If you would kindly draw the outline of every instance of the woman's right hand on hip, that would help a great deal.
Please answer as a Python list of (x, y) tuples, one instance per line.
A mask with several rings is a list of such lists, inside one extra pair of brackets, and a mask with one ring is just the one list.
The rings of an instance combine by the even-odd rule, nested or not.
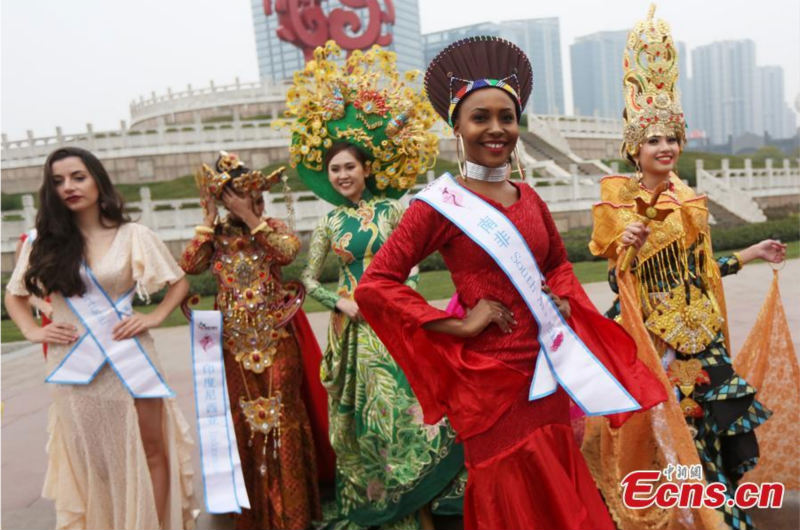
[(462, 326), (463, 332), (462, 336), (467, 337), (473, 337), (479, 334), (488, 326), (493, 323), (497, 325), (505, 333), (511, 333), (514, 327), (517, 323), (512, 312), (499, 302), (487, 299), (481, 299), (472, 309), (468, 310), (466, 317), (462, 321)]

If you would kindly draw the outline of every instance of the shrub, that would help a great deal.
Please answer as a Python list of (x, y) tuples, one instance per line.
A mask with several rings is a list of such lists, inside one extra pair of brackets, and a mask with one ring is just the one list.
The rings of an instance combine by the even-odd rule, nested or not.
[[(333, 252), (329, 252), (323, 265), (319, 279), (323, 283), (338, 282), (339, 268), (338, 260)], [(282, 268), (282, 277), (284, 281), (295, 280), (300, 281), (301, 274), (307, 263), (307, 254), (301, 254), (292, 263)]]
[(0, 196), (0, 207), (1, 211), (16, 210), (22, 209), (22, 194), (10, 194), (2, 193)]
[(778, 239), (784, 242), (800, 240), (800, 220), (795, 216), (782, 219), (719, 229), (712, 227), (712, 241), (714, 250), (732, 250), (744, 248), (767, 238)]

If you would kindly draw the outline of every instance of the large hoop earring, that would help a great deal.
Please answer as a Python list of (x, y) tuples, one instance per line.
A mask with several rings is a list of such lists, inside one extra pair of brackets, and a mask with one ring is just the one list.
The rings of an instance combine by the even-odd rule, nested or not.
[(524, 171), (521, 165), (521, 161), (518, 148), (519, 144), (519, 139), (514, 148), (513, 154), (516, 161), (517, 168), (518, 174), (519, 172), (520, 180), (524, 181), (526, 176)]
[(466, 172), (466, 168), (465, 164), (466, 160), (465, 149), (463, 143), (463, 139), (461, 135), (456, 135), (456, 141), (457, 161), (461, 179), (465, 179)]

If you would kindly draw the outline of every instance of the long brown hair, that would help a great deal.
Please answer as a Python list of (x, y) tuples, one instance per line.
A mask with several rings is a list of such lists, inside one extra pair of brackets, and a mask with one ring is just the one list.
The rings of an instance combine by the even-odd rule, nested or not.
[(39, 191), (39, 207), (36, 219), (37, 234), (30, 254), (29, 267), (24, 278), (27, 290), (38, 297), (53, 293), (59, 293), (66, 297), (84, 294), (85, 287), (80, 277), (80, 266), (84, 258), (85, 242), (72, 213), (66, 206), (56, 191), (52, 167), (55, 162), (70, 157), (80, 158), (93, 178), (99, 193), (98, 197), (100, 222), (105, 226), (117, 227), (131, 220), (124, 214), (124, 203), (121, 196), (114, 187), (106, 170), (98, 158), (88, 151), (77, 147), (63, 147), (51, 153), (45, 162), (43, 181)]

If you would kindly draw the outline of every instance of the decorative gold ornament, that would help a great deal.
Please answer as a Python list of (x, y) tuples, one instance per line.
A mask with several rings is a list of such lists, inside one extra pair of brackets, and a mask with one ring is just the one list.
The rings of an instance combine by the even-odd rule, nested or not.
[(261, 374), (268, 368), (272, 366), (277, 352), (275, 346), (270, 346), (264, 349), (256, 349), (246, 352), (240, 352), (235, 356), (235, 360), (241, 363), (243, 368), (257, 374)]
[(283, 406), (281, 400), (281, 396), (279, 392), (275, 392), (270, 398), (260, 397), (254, 400), (246, 400), (244, 396), (240, 397), (240, 406), (245, 416), (248, 423), (254, 431), (260, 432), (266, 436), (274, 429), (279, 428)]
[(719, 332), (724, 320), (712, 301), (699, 289), (693, 284), (689, 284), (689, 299), (687, 304), (686, 288), (684, 284), (680, 284), (670, 290), (661, 303), (654, 309), (645, 322), (646, 327), (653, 333), (679, 352), (686, 354), (695, 354), (703, 351)]
[(649, 137), (654, 135), (675, 136), (682, 146), (685, 142), (685, 121), (680, 102), (680, 95), (676, 85), (679, 73), (677, 50), (674, 45), (669, 26), (664, 20), (654, 20), (655, 5), (651, 4), (647, 19), (636, 24), (629, 34), (623, 59), (623, 80), (626, 116), (623, 137), (623, 151), (632, 157), (638, 154), (639, 146)]
[(679, 405), (685, 416), (699, 418), (703, 416), (703, 411), (700, 406), (692, 397), (696, 385), (710, 383), (710, 379), (707, 372), (703, 369), (701, 361), (697, 359), (682, 360), (676, 359), (668, 366), (667, 375), (671, 383), (677, 386), (684, 397), (680, 401)]
[(204, 163), (195, 175), (196, 185), (203, 195), (210, 195), (216, 199), (220, 199), (226, 185), (230, 182), (231, 187), (238, 192), (257, 196), (270, 189), (273, 184), (280, 180), (286, 167), (280, 167), (266, 176), (257, 170), (248, 170), (235, 154), (220, 150), (218, 159), (215, 165), (216, 169)]

